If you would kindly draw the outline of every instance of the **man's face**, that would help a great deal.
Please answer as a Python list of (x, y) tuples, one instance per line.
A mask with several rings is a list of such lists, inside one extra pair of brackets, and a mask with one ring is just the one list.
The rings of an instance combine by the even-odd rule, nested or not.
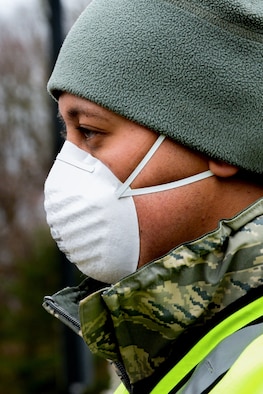
[[(214, 185), (214, 177), (176, 189), (133, 197), (137, 211), (140, 233), (140, 250), (139, 267), (161, 256), (179, 244), (193, 239), (214, 228), (216, 224), (210, 215), (216, 195)], [(59, 103), (59, 113), (65, 124), (66, 139), (103, 162), (123, 183), (148, 151), (158, 137), (156, 133), (132, 122), (87, 100), (65, 93), (60, 96)], [(131, 189), (162, 184), (184, 178), (208, 170), (208, 162), (207, 158), (166, 138), (154, 155), (131, 185)]]

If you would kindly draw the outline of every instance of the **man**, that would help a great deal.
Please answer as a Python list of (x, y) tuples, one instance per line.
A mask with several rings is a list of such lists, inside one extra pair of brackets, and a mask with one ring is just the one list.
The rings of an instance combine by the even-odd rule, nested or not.
[(48, 177), (45, 187), (45, 206), (52, 235), (63, 252), (87, 277), (79, 287), (63, 290), (52, 297), (45, 297), (44, 308), (55, 314), (83, 336), (91, 351), (114, 362), (123, 382), (118, 393), (242, 393), (263, 391), (262, 375), (263, 360), (258, 349), (262, 346), (263, 192), (262, 176), (263, 74), (263, 11), (261, 2), (238, 1), (172, 0), (94, 0), (76, 22), (64, 43), (48, 85), (49, 91), (58, 102), (60, 116), (65, 124), (66, 141)]

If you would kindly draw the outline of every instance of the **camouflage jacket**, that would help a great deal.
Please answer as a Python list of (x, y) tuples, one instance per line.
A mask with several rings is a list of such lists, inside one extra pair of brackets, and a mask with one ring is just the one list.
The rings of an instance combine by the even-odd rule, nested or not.
[(78, 332), (84, 339), (92, 352), (112, 361), (123, 369), (131, 393), (144, 392), (154, 385), (162, 375), (187, 352), (199, 338), (228, 313), (239, 308), (239, 302), (259, 290), (262, 296), (263, 273), (263, 198), (230, 220), (222, 220), (216, 230), (188, 243), (171, 250), (168, 254), (150, 263), (111, 287), (88, 278), (78, 287), (65, 289), (51, 297), (45, 297), (44, 307)]

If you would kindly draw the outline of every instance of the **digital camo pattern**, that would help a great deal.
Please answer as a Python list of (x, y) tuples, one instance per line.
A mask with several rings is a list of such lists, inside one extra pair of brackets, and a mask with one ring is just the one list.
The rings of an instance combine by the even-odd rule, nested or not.
[(84, 299), (80, 304), (80, 313), (83, 336), (92, 352), (114, 361), (120, 360), (124, 365), (132, 384), (149, 376), (165, 359), (174, 340), (189, 326), (200, 320), (204, 322), (226, 306), (243, 295), (251, 289), (263, 284), (263, 215), (263, 199), (233, 219), (221, 221), (217, 230), (193, 242), (178, 247), (162, 258), (142, 268), (110, 288), (102, 290)]

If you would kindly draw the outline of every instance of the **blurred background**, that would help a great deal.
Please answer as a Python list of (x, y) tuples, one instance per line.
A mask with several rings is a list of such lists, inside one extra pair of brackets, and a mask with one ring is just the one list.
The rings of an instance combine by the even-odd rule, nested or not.
[(44, 296), (52, 294), (63, 287), (81, 282), (81, 276), (59, 253), (47, 227), (43, 205), (43, 185), (55, 155), (61, 144), (56, 117), (57, 108), (47, 93), (46, 84), (63, 38), (77, 17), (91, 0), (0, 0), (0, 136), (1, 140), (0, 161), (0, 316), (0, 394), (88, 394), (111, 393), (112, 381), (107, 364), (102, 360), (93, 358), (80, 338), (47, 313), (41, 306)]

